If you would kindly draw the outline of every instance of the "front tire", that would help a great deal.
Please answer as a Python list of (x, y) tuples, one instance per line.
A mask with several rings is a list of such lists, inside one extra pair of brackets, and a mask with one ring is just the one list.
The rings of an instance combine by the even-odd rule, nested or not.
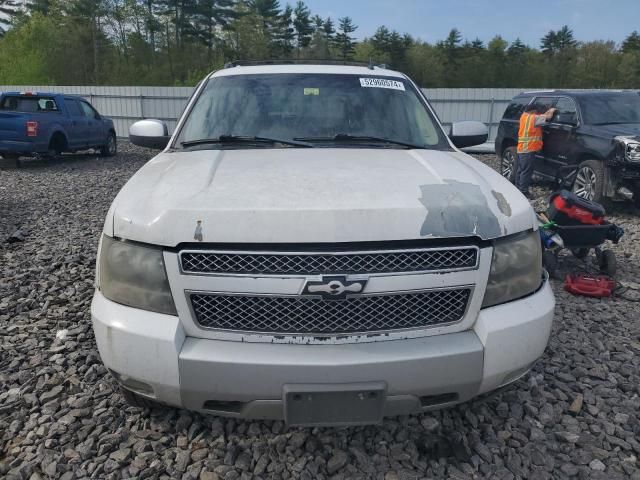
[(605, 167), (601, 161), (593, 160), (589, 160), (581, 163), (578, 167), (572, 190), (575, 194), (582, 198), (593, 201), (598, 203), (602, 203), (604, 199)]
[(100, 156), (107, 157), (111, 157), (117, 155), (117, 141), (115, 133), (110, 132), (106, 143), (100, 149)]
[(511, 182), (515, 184), (516, 177), (517, 163), (517, 149), (514, 145), (505, 149), (502, 154), (501, 158), (500, 167), (500, 173)]

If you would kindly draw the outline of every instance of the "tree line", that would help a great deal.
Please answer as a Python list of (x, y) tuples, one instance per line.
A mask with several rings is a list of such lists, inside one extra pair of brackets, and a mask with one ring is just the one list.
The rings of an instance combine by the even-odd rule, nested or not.
[(498, 35), (486, 43), (479, 39), (468, 40), (455, 28), (441, 41), (429, 43), (381, 26), (372, 36), (356, 41), (357, 24), (350, 17), (325, 18), (313, 13), (303, 1), (284, 5), (275, 0), (0, 0), (0, 84), (103, 85), (193, 85), (207, 73), (233, 60), (306, 59), (376, 62), (404, 71), (423, 87), (514, 87), (597, 88), (640, 88), (640, 33), (632, 31), (620, 45), (607, 40), (578, 42), (569, 26), (547, 33), (536, 47), (526, 45), (519, 38), (510, 42)]

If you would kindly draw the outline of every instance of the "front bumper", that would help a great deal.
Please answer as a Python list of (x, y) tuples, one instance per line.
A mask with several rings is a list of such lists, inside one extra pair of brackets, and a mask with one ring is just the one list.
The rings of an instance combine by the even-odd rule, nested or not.
[(409, 414), (462, 402), (511, 382), (523, 375), (545, 351), (551, 328), (555, 302), (549, 283), (545, 282), (539, 291), (523, 299), (480, 311), (472, 329), (460, 332), (426, 337), (364, 343), (322, 344), (318, 345), (254, 343), (205, 339), (186, 336), (178, 317), (138, 310), (111, 302), (96, 291), (91, 308), (93, 325), (98, 346), (103, 362), (127, 388), (167, 404), (216, 414), (249, 418), (283, 419), (284, 415), (284, 393), (293, 386), (324, 385), (383, 385), (385, 395), (384, 416)]

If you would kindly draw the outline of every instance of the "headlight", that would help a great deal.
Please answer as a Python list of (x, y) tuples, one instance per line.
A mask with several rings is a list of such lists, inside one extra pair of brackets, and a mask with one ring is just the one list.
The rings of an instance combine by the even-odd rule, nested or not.
[(176, 310), (168, 282), (161, 249), (137, 245), (127, 242), (115, 240), (107, 236), (102, 237), (98, 272), (99, 278), (98, 286), (103, 295), (110, 300), (124, 305), (165, 314), (176, 315)]
[(619, 136), (614, 138), (619, 142), (616, 157), (623, 157), (625, 160), (633, 162), (640, 162), (640, 142), (634, 137)]
[(532, 293), (539, 288), (542, 276), (542, 254), (539, 233), (536, 231), (496, 241), (494, 247), (490, 274), (482, 306), (487, 307), (511, 301)]
[(640, 143), (636, 142), (631, 142), (626, 145), (626, 156), (627, 160), (635, 162), (640, 162)]

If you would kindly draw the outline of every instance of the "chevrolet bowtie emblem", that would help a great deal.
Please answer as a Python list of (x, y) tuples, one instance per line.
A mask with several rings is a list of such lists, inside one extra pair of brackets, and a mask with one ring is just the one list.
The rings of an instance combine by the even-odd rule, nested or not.
[(355, 294), (362, 293), (366, 285), (367, 280), (348, 281), (345, 276), (323, 276), (321, 281), (307, 281), (302, 293), (304, 295), (310, 295), (321, 296), (325, 299), (330, 300), (342, 300), (346, 298), (348, 293)]

